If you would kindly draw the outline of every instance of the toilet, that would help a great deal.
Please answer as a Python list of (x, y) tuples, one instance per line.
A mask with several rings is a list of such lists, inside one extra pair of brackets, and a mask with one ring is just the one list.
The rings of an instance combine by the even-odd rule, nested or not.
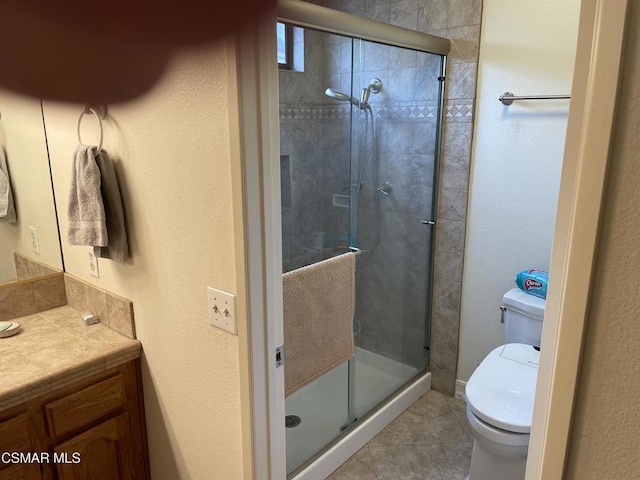
[(505, 344), (493, 350), (479, 365), (466, 384), (465, 395), (467, 406), (467, 418), (473, 432), (474, 438), (470, 470), (467, 480), (524, 480), (532, 417), (539, 358), (539, 349), (545, 305), (545, 300), (526, 293), (518, 289), (512, 289), (503, 296), (502, 312), (505, 325)]

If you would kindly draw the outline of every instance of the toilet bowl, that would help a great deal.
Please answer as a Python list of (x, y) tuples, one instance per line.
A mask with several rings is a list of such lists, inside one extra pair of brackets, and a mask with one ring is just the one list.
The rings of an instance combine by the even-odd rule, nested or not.
[(465, 396), (467, 403), (467, 418), (473, 431), (474, 441), (470, 470), (467, 480), (523, 480), (525, 475), (526, 461), (532, 417), (539, 358), (539, 350), (531, 345), (516, 343), (511, 343), (496, 348), (482, 361), (467, 383), (465, 390)]

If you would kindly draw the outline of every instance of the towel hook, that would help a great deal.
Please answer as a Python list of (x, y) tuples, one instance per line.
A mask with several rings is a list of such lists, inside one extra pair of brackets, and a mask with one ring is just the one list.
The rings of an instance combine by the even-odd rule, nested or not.
[(98, 151), (102, 150), (103, 140), (103, 128), (100, 114), (92, 107), (87, 106), (83, 110), (80, 115), (77, 122), (77, 134), (78, 142), (82, 144), (81, 138), (80, 131), (82, 119), (84, 115), (89, 113), (93, 114), (96, 119), (98, 125), (99, 131), (99, 140)]

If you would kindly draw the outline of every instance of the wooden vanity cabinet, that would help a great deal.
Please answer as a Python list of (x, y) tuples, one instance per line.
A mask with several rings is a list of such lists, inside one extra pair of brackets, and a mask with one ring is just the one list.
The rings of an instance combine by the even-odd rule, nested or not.
[(27, 453), (31, 451), (35, 448), (34, 442), (32, 438), (33, 430), (29, 425), (30, 421), (29, 417), (25, 412), (0, 422), (0, 455), (2, 455), (2, 461), (0, 464), (0, 480), (33, 480), (42, 478), (42, 473), (39, 465), (31, 463), (5, 463), (5, 461), (10, 462), (13, 454)]
[[(56, 468), (59, 480), (91, 479), (134, 480), (138, 478), (143, 478), (143, 472), (138, 472), (134, 452), (130, 444), (131, 429), (127, 414), (123, 413), (55, 447), (53, 451), (63, 458), (69, 459), (70, 463), (58, 464)], [(73, 463), (74, 454), (83, 460), (78, 463)]]
[(46, 462), (15, 464), (0, 462), (0, 480), (142, 480), (149, 479), (148, 459), (139, 360), (135, 360), (33, 400), (0, 414), (0, 452), (32, 452), (45, 457)]

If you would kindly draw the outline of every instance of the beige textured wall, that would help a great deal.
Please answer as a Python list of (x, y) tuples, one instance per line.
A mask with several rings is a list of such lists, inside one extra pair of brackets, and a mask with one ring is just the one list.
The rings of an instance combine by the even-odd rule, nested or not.
[[(104, 147), (116, 162), (124, 200), (132, 259), (126, 265), (100, 259), (100, 279), (89, 276), (86, 248), (68, 245), (63, 237), (63, 247), (67, 272), (133, 300), (137, 332), (144, 348), (143, 379), (153, 480), (202, 479), (238, 479), (243, 477), (239, 351), (238, 338), (208, 325), (206, 286), (213, 286), (234, 293), (236, 286), (236, 256), (234, 234), (227, 86), (229, 64), (225, 49), (220, 46), (179, 55), (158, 85), (146, 95), (129, 104), (109, 106), (108, 118), (104, 122)], [(66, 206), (74, 147), (77, 143), (74, 126), (82, 107), (46, 102), (44, 108), (57, 198), (61, 206)], [(84, 117), (82, 139), (88, 143), (97, 139), (94, 118)], [(64, 238), (67, 231), (67, 220), (63, 207), (60, 222)]]
[(637, 47), (640, 42), (640, 4), (630, 0), (629, 21), (627, 27), (626, 50), (622, 63), (622, 80), (617, 109), (615, 131), (606, 190), (595, 274), (592, 289), (574, 422), (567, 465), (567, 479), (637, 479), (640, 471), (640, 343), (638, 312), (640, 308), (640, 292), (638, 280), (640, 264), (640, 166), (637, 155), (640, 150), (640, 53)]
[[(0, 144), (6, 153), (16, 207), (18, 222), (10, 224), (0, 223), (0, 282), (16, 279), (13, 252), (17, 251), (33, 259), (58, 269), (62, 268), (60, 251), (47, 154), (40, 102), (32, 98), (24, 97), (8, 91), (0, 90)], [(29, 226), (37, 228), (40, 246), (40, 254), (32, 253)]]

